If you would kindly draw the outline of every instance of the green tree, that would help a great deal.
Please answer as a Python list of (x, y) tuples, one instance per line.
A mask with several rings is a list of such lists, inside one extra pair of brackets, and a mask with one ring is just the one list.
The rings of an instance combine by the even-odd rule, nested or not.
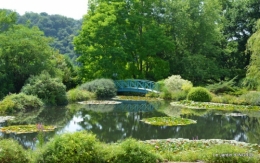
[(21, 25), (13, 25), (13, 28), (0, 34), (0, 69), (1, 75), (0, 79), (3, 86), (0, 91), (3, 96), (9, 92), (19, 92), (27, 78), (31, 75), (39, 74), (42, 70), (47, 70), (51, 71), (52, 69), (51, 54), (52, 56), (53, 51), (49, 44), (51, 40), (43, 35), (43, 33), (36, 27), (29, 28)]
[(14, 25), (16, 21), (17, 17), (16, 13), (13, 12), (8, 10), (0, 9), (0, 33), (6, 31)]
[(196, 85), (197, 84), (208, 82), (208, 80), (215, 80), (219, 79), (222, 74), (222, 70), (219, 66), (218, 58), (221, 51), (220, 43), (222, 36), (221, 30), (222, 28), (222, 17), (220, 14), (222, 10), (218, 0), (189, 0), (185, 1), (179, 0), (173, 1), (165, 1), (161, 4), (163, 7), (163, 15), (160, 19), (166, 26), (167, 32), (172, 38), (175, 44), (175, 49), (172, 53), (169, 61), (170, 63), (170, 74), (180, 74), (182, 77), (191, 81)]
[(238, 79), (244, 78), (246, 73), (245, 67), (249, 64), (250, 60), (250, 53), (245, 53), (246, 49), (246, 45), (249, 38), (255, 31), (255, 23), (260, 17), (260, 12), (259, 8), (260, 4), (260, 1), (256, 0), (236, 0), (234, 1), (225, 0), (221, 1), (223, 8), (223, 14), (225, 18), (224, 25), (223, 29), (224, 39), (222, 43), (222, 48), (223, 50), (221, 54), (221, 67), (226, 67), (224, 68), (229, 69), (229, 73), (226, 75), (230, 78), (233, 78), (234, 76), (238, 76)]
[(81, 55), (77, 60), (83, 64), (81, 71), (83, 76), (91, 79), (103, 77), (110, 78), (116, 73), (118, 78), (144, 78), (154, 80), (161, 79), (169, 75), (169, 63), (164, 60), (168, 57), (168, 53), (173, 47), (171, 40), (165, 34), (164, 26), (161, 25), (156, 21), (153, 10), (153, 2), (138, 0), (139, 1), (115, 2), (102, 2), (90, 1), (90, 7), (87, 15), (84, 17), (82, 29), (74, 41), (76, 52)]
[(82, 23), (82, 20), (76, 20), (60, 15), (48, 15), (48, 14), (44, 12), (40, 13), (41, 14), (30, 12), (28, 12), (23, 15), (19, 15), (18, 18), (17, 22), (18, 24), (22, 24), (24, 25), (30, 22), (30, 26), (38, 26), (40, 30), (44, 32), (45, 36), (54, 38), (54, 40), (51, 45), (55, 49), (59, 50), (59, 53), (69, 56), (74, 62), (77, 56), (74, 51), (73, 48), (74, 48), (73, 43), (73, 38), (78, 32)]
[[(258, 20), (257, 23), (256, 27), (257, 31), (249, 38), (247, 45), (247, 52), (250, 53), (251, 53), (250, 63), (247, 70), (246, 78), (252, 80), (246, 80), (249, 81), (257, 81), (257, 85), (259, 88), (260, 84), (260, 71), (259, 73), (260, 65), (260, 38), (259, 40), (260, 34), (260, 20)], [(249, 84), (251, 83), (246, 83)]]

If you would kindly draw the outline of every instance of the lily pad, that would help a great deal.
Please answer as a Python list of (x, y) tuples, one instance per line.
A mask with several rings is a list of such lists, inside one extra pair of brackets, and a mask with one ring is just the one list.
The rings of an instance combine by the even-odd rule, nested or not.
[(96, 105), (101, 104), (118, 104), (122, 103), (117, 101), (113, 101), (99, 100), (96, 100), (92, 101), (87, 101), (77, 102), (80, 104), (98, 104)]
[(173, 102), (169, 103), (173, 106), (180, 106), (185, 108), (196, 109), (207, 109), (224, 110), (228, 110), (232, 111), (235, 110), (239, 111), (244, 110), (260, 110), (260, 108), (259, 106), (243, 105), (225, 104), (221, 103), (203, 102), (197, 102), (185, 100), (181, 101)]
[[(40, 130), (38, 130), (36, 125), (16, 125), (12, 126), (4, 127), (0, 128), (0, 132), (9, 133), (13, 133), (17, 134), (28, 133), (38, 132)], [(43, 126), (43, 130), (41, 131), (45, 132), (52, 131), (57, 127), (53, 126), (44, 126), (43, 124), (42, 128)]]
[(194, 120), (184, 118), (176, 117), (153, 117), (151, 118), (145, 118), (140, 121), (142, 121), (148, 124), (160, 126), (173, 126), (186, 125), (198, 123)]

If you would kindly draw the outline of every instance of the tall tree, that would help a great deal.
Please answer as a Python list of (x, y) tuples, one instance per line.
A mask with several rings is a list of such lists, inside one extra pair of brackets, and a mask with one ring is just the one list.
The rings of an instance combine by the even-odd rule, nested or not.
[(249, 38), (247, 45), (247, 52), (250, 53), (251, 53), (250, 63), (248, 67), (246, 76), (248, 84), (247, 82), (246, 84), (252, 88), (259, 88), (260, 84), (260, 73), (259, 68), (260, 70), (260, 20), (258, 20), (256, 27), (257, 31)]
[(137, 0), (139, 1), (101, 2), (91, 1), (90, 8), (87, 15), (84, 17), (82, 29), (79, 35), (76, 37), (74, 42), (76, 51), (80, 56), (78, 60), (83, 63), (82, 71), (83, 75), (90, 79), (100, 77), (112, 77), (113, 74), (117, 74), (119, 78), (143, 78), (155, 80), (161, 79), (167, 76), (169, 72), (169, 63), (163, 59), (168, 57), (168, 52), (173, 46), (173, 45), (169, 38), (165, 34), (165, 29), (155, 20), (153, 8), (153, 1), (147, 1)]
[(52, 49), (49, 45), (50, 39), (45, 37), (41, 31), (36, 27), (30, 28), (20, 25), (13, 25), (13, 28), (4, 32), (0, 34), (0, 69), (1, 75), (0, 79), (3, 86), (0, 91), (3, 96), (9, 92), (19, 92), (23, 85), (25, 81), (30, 75), (34, 75), (38, 74), (43, 70), (47, 70), (52, 71), (52, 65), (51, 61)]
[(255, 28), (255, 23), (260, 17), (260, 0), (236, 0), (232, 1), (226, 0), (221, 1), (223, 8), (223, 14), (225, 18), (223, 32), (225, 38), (222, 44), (223, 51), (221, 55), (222, 59), (222, 66), (229, 70), (229, 74), (226, 75), (230, 78), (233, 78), (234, 76), (238, 76), (238, 79), (245, 77), (246, 71), (245, 67), (249, 64), (250, 58), (250, 53), (245, 53), (246, 48), (246, 44), (249, 38), (255, 31), (254, 26)]
[(20, 24), (26, 25), (26, 24), (30, 23), (30, 27), (34, 26), (38, 26), (41, 31), (43, 31), (45, 36), (54, 38), (54, 40), (51, 45), (55, 49), (59, 50), (59, 53), (69, 56), (73, 61), (77, 58), (77, 56), (74, 51), (73, 40), (73, 38), (78, 32), (83, 21), (79, 20), (74, 20), (74, 19), (59, 15), (48, 15), (48, 14), (44, 12), (39, 14), (31, 12), (28, 12), (23, 15), (19, 15), (18, 18), (17, 23)]
[(168, 33), (173, 39), (175, 43), (176, 49), (175, 51), (172, 51), (171, 59), (169, 60), (171, 65), (170, 70), (171, 74), (180, 74), (182, 77), (191, 81), (195, 84), (199, 84), (207, 82), (210, 80), (217, 80), (221, 75), (223, 70), (219, 68), (218, 58), (221, 50), (220, 46), (222, 24), (221, 7), (218, 0), (189, 0), (185, 1), (179, 0), (173, 1), (165, 1), (162, 3), (164, 11), (161, 21), (165, 23), (167, 27)]

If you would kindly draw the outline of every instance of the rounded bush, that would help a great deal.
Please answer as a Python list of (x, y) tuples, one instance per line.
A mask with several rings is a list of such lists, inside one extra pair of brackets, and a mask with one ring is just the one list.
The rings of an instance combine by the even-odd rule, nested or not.
[(94, 98), (94, 93), (84, 90), (81, 90), (77, 88), (73, 89), (72, 89), (67, 92), (67, 97), (69, 102), (74, 102), (88, 100), (92, 98)]
[(115, 160), (112, 162), (119, 163), (141, 163), (139, 162), (146, 163), (156, 163), (161, 160), (161, 157), (155, 153), (151, 147), (152, 146), (150, 146), (146, 144), (142, 144), (134, 139), (127, 139), (120, 144), (121, 150), (122, 151), (115, 156)]
[(85, 83), (80, 86), (81, 89), (86, 90), (92, 92), (94, 92), (96, 94), (97, 98), (110, 98), (116, 96), (117, 89), (114, 83), (111, 79), (97, 79), (90, 82)]
[(180, 75), (173, 75), (164, 80), (165, 87), (169, 90), (168, 91), (172, 92), (179, 91), (183, 90), (183, 88), (186, 89), (190, 89), (193, 85), (190, 81), (183, 79), (182, 79)]
[(26, 163), (30, 162), (30, 160), (26, 152), (20, 144), (16, 141), (12, 139), (2, 139), (4, 140), (0, 140), (0, 162), (3, 163)]
[(192, 87), (187, 96), (188, 100), (190, 100), (200, 102), (210, 102), (212, 98), (212, 96), (209, 91), (205, 88), (201, 87)]
[(37, 109), (41, 108), (43, 106), (43, 102), (37, 97), (32, 95), (27, 95), (23, 93), (18, 93), (20, 94), (12, 94), (5, 97), (0, 103), (0, 112), (14, 113), (20, 111), (25, 111)]
[(99, 143), (95, 136), (95, 135), (88, 133), (84, 131), (80, 131), (82, 132), (68, 133), (64, 134), (55, 136), (51, 141), (47, 143), (42, 152), (37, 158), (38, 158), (37, 162), (53, 163), (54, 162), (68, 163), (79, 162), (90, 162), (97, 163), (101, 162), (102, 159), (99, 153), (100, 149)]
[(51, 76), (47, 73), (42, 73), (41, 75), (37, 76), (33, 76), (29, 78), (27, 84), (22, 88), (22, 92), (29, 95), (35, 95), (39, 97), (41, 99), (47, 104), (56, 105), (63, 105), (68, 103), (66, 93), (66, 87), (62, 82), (62, 81), (56, 78), (51, 78)]

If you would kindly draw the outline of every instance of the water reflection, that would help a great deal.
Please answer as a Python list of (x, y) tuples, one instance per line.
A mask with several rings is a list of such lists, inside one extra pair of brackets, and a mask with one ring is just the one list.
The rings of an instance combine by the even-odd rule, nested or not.
[[(101, 141), (108, 142), (115, 142), (126, 138), (131, 137), (141, 140), (154, 139), (179, 138), (186, 138), (190, 139), (197, 137), (200, 139), (228, 139), (260, 144), (260, 112), (248, 112), (236, 113), (221, 111), (205, 110), (194, 110), (170, 106), (168, 103), (160, 103), (156, 102), (152, 103), (148, 102), (124, 102), (123, 104), (117, 105), (94, 105), (84, 104), (86, 105), (74, 104), (65, 107), (53, 108), (46, 108), (30, 116), (31, 118), (20, 122), (31, 124), (41, 123), (51, 125), (56, 125), (59, 127), (53, 132), (49, 132), (45, 134), (45, 139), (48, 140), (56, 134), (60, 134), (66, 132), (73, 132), (83, 130), (87, 130), (93, 132)], [(146, 124), (140, 121), (143, 118), (154, 117), (156, 116), (177, 116), (197, 120), (197, 124), (193, 124), (186, 126), (173, 126), (169, 127), (165, 126), (154, 126)], [(10, 137), (17, 140), (26, 147), (29, 148), (35, 145), (34, 138), (37, 136), (36, 133), (30, 134), (21, 134), (17, 135), (0, 133), (0, 136), (6, 138)], [(6, 123), (2, 123), (0, 126), (8, 125)]]

